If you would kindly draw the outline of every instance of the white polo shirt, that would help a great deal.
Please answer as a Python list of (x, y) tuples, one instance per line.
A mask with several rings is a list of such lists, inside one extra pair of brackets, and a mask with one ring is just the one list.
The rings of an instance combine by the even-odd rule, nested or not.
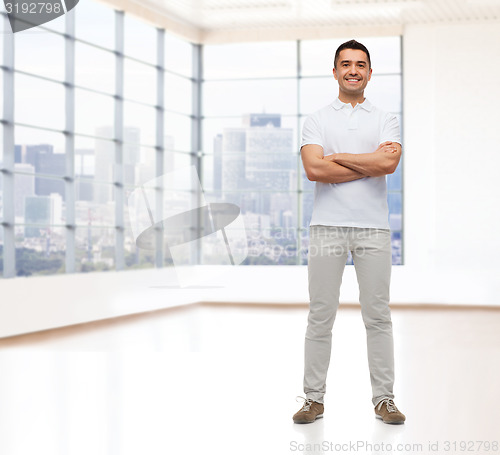
[[(314, 144), (322, 146), (325, 156), (335, 153), (347, 153), (358, 154), (374, 152), (382, 142), (389, 141), (401, 143), (398, 120), (395, 115), (382, 111), (370, 103), (367, 99), (353, 108), (350, 103), (343, 103), (337, 98), (333, 103), (319, 110), (307, 118), (304, 125), (301, 145)], [(353, 227), (389, 229), (386, 176), (367, 177), (349, 182), (339, 183), (328, 183), (316, 182), (315, 186), (313, 211), (310, 225), (344, 226)]]

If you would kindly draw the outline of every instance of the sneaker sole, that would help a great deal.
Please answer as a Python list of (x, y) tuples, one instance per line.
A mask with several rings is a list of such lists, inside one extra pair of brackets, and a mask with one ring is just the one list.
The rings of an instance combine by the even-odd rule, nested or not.
[(323, 414), (321, 414), (316, 416), (315, 420), (311, 421), (294, 421), (295, 424), (307, 424), (312, 423), (318, 419), (323, 418)]
[(390, 424), (404, 424), (405, 421), (404, 420), (400, 421), (395, 421), (391, 422), (387, 421), (383, 421), (383, 418), (381, 416), (377, 415), (375, 417), (380, 420), (382, 420), (383, 423)]

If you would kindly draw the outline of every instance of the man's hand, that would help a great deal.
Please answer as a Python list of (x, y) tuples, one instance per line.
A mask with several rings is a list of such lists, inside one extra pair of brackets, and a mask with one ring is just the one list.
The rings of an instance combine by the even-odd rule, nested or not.
[(326, 157), (323, 156), (323, 147), (315, 144), (308, 144), (301, 147), (301, 155), (307, 178), (311, 181), (315, 181), (325, 183), (343, 183), (364, 178), (366, 175), (334, 162), (331, 155)]
[(397, 167), (401, 156), (401, 145), (396, 142), (387, 141), (380, 144), (375, 152), (362, 154), (340, 153), (334, 154), (324, 158), (335, 163), (340, 164), (367, 176), (377, 177), (393, 173)]
[(379, 145), (379, 146), (375, 152), (380, 152), (397, 153), (398, 150), (395, 144), (398, 144), (390, 141), (387, 141), (383, 143)]

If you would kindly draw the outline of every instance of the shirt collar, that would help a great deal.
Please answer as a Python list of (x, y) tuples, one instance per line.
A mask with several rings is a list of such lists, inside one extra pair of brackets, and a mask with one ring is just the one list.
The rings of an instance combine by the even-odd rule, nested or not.
[[(347, 106), (353, 106), (349, 103), (344, 103), (337, 97), (332, 104), (333, 107), (337, 110), (339, 110)], [(369, 100), (366, 97), (363, 103), (358, 103), (357, 105), (366, 110), (369, 112), (372, 110), (372, 105)]]

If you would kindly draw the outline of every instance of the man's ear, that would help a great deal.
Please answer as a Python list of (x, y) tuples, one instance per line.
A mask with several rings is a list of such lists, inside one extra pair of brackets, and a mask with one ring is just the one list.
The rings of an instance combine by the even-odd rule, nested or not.
[(371, 66), (369, 71), (368, 78), (368, 82), (371, 78), (372, 74), (372, 69)]
[(338, 79), (335, 67), (333, 69), (333, 73), (335, 80), (339, 80)]

